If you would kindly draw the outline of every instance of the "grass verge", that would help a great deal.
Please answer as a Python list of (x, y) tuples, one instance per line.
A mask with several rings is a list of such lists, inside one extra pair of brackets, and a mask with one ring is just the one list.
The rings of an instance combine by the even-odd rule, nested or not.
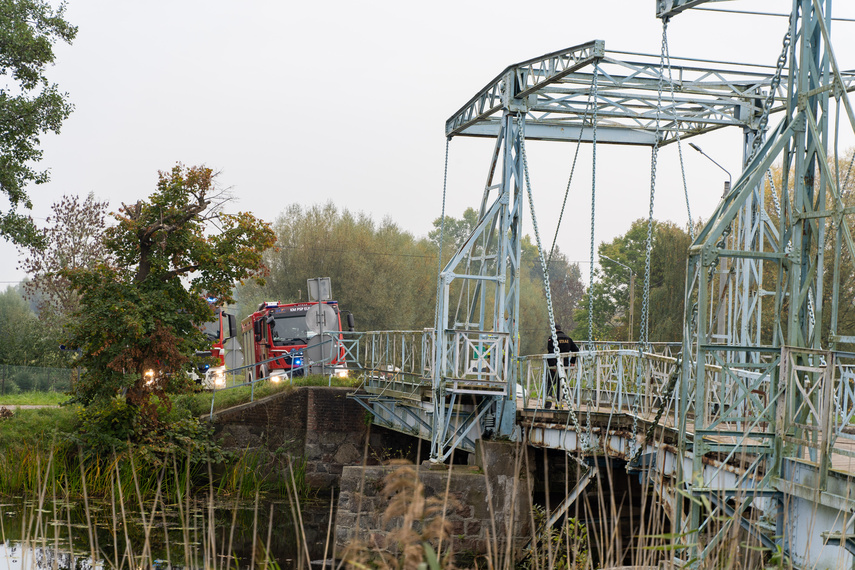
[(0, 406), (38, 405), (49, 406), (57, 406), (64, 402), (69, 400), (70, 396), (68, 394), (61, 392), (47, 391), (49, 392), (24, 392), (13, 394), (8, 394), (0, 396)]

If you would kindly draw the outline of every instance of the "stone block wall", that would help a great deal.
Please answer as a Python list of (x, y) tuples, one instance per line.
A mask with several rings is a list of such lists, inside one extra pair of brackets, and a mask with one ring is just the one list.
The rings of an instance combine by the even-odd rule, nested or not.
[(351, 388), (301, 387), (291, 391), (277, 394), (217, 413), (214, 417), (215, 437), (221, 440), (225, 449), (236, 451), (250, 450), (270, 454), (272, 464), (274, 454), (286, 453), (295, 460), (305, 459), (307, 484), (312, 488), (325, 489), (337, 486), (343, 465), (361, 464), (367, 431), (364, 408), (346, 397)]
[[(358, 543), (363, 549), (393, 551), (399, 546), (394, 541), (406, 519), (389, 510), (396, 493), (413, 491), (409, 488), (401, 489), (400, 481), (395, 484), (396, 492), (386, 485), (396, 469), (407, 469), (413, 479), (417, 476), (425, 499), (436, 498), (448, 504), (445, 516), (449, 524), (452, 549), (457, 556), (485, 555), (498, 549), (503, 553), (509, 540), (517, 557), (531, 536), (530, 500), (525, 472), (514, 475), (518, 447), (505, 443), (487, 443), (479, 457), (482, 465), (470, 466), (454, 466), (450, 469), (433, 470), (426, 463), (419, 467), (398, 465), (345, 467), (341, 478), (335, 532), (337, 551), (341, 552)], [(431, 535), (418, 536), (430, 521), (417, 519), (411, 526), (415, 541), (435, 539)]]

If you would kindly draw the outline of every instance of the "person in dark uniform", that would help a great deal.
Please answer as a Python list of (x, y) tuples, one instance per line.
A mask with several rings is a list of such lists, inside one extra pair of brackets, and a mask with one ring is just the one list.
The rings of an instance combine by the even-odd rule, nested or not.
[[(562, 395), (559, 384), (559, 376), (557, 370), (557, 360), (553, 357), (547, 359), (548, 371), (548, 388), (547, 397), (553, 397), (560, 405)], [(558, 343), (558, 352), (561, 354), (575, 353), (578, 352), (578, 347), (572, 339), (563, 331), (561, 325), (556, 324), (556, 335)], [(572, 365), (576, 365), (576, 355), (565, 356), (563, 363), (565, 371)], [(547, 355), (553, 355), (554, 346), (551, 334), (548, 339), (547, 350)], [(546, 409), (551, 408), (551, 402), (546, 401)]]

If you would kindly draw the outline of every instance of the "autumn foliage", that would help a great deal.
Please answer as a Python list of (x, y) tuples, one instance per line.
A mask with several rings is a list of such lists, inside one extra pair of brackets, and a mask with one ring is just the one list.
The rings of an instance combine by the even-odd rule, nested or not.
[(148, 403), (150, 396), (155, 393), (163, 400), (188, 388), (188, 373), (195, 351), (204, 347), (205, 340), (198, 326), (212, 319), (213, 312), (205, 297), (215, 297), (221, 303), (232, 302), (231, 292), (236, 282), (249, 279), (261, 280), (265, 272), (261, 253), (273, 245), (274, 234), (267, 224), (246, 213), (224, 214), (221, 208), (227, 197), (216, 185), (213, 170), (202, 166), (188, 168), (178, 163), (170, 172), (160, 172), (156, 191), (146, 200), (123, 205), (114, 216), (117, 223), (105, 231), (104, 244), (108, 254), (103, 261), (91, 267), (69, 268), (63, 272), (80, 296), (80, 309), (70, 328), (71, 345), (82, 349), (82, 363), (86, 371), (75, 390), (75, 399), (87, 405), (97, 400), (124, 395), (128, 403), (153, 413)]

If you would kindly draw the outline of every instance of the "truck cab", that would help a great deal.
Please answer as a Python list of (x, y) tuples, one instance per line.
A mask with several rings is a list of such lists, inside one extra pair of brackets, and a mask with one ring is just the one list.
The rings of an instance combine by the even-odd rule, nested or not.
[(321, 363), (322, 368), (329, 369), (340, 376), (346, 376), (344, 349), (341, 343), (341, 313), (337, 301), (291, 303), (269, 302), (261, 303), (256, 311), (241, 322), (241, 340), (247, 365), (257, 364), (247, 369), (246, 381), (278, 375), (302, 374), (306, 367), (314, 363)]

